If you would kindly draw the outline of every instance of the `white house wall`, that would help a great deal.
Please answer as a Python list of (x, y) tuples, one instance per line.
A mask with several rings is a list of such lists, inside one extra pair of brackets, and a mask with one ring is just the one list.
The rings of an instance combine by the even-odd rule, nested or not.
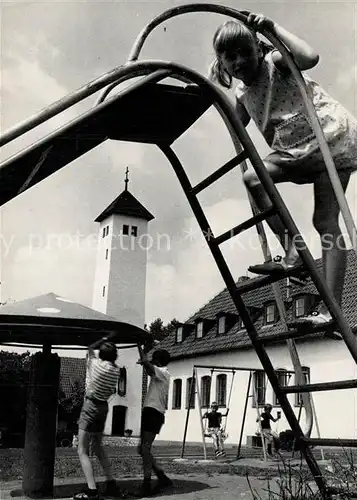
[[(231, 366), (261, 369), (261, 365), (254, 350), (243, 350), (216, 354), (183, 360), (172, 361), (169, 366), (171, 377), (168, 407), (166, 422), (159, 436), (160, 440), (182, 441), (187, 412), (186, 406), (187, 390), (186, 381), (192, 374), (193, 364)], [(311, 383), (356, 378), (356, 367), (344, 343), (328, 339), (297, 344), (302, 365), (310, 368)], [(314, 393), (313, 397), (317, 415), (320, 432), (322, 437), (346, 438), (356, 438), (356, 393), (354, 389), (346, 390)], [(227, 426), (228, 436), (227, 443), (234, 444), (238, 443), (244, 408), (249, 372), (237, 372), (235, 374)], [(293, 370), (289, 354), (286, 346), (275, 346), (268, 349), (268, 353), (275, 369), (282, 368)], [(201, 442), (201, 430), (196, 395), (195, 408), (190, 410), (189, 423), (186, 442)], [(257, 409), (252, 407), (252, 400), (250, 397), (248, 406), (243, 438), (243, 444), (247, 442), (247, 437), (255, 434), (257, 430)], [(182, 378), (182, 396), (181, 409), (172, 409), (173, 381), (177, 378)], [(282, 412), (282, 419), (276, 423), (272, 423), (272, 429), (280, 432), (290, 428)], [(266, 401), (273, 404), (273, 392), (268, 382), (267, 386)], [(216, 390), (215, 386), (216, 376), (219, 372), (215, 372), (211, 388), (211, 403), (215, 398)], [(202, 375), (211, 375), (210, 369), (199, 369), (198, 374), (199, 384)], [(291, 394), (289, 398), (297, 416), (300, 408), (295, 406), (295, 395)], [(227, 372), (227, 400), (229, 393), (232, 375)], [(302, 428), (305, 428), (305, 416), (303, 410), (301, 421)], [(316, 425), (313, 426), (312, 437), (317, 437)], [(274, 407), (272, 413), (274, 417), (279, 407)], [(294, 377), (291, 377), (290, 386), (295, 384)], [(226, 411), (221, 407), (222, 412)]]

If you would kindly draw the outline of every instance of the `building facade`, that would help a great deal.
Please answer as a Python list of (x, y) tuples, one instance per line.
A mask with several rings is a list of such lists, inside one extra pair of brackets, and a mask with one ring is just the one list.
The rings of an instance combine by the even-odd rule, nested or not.
[[(186, 441), (197, 442), (202, 441), (202, 431), (199, 401), (202, 415), (213, 401), (217, 402), (223, 415), (229, 407), (228, 417), (222, 421), (228, 433), (227, 443), (238, 444), (242, 424), (250, 371), (210, 369), (214, 366), (251, 369), (252, 377), (250, 396), (255, 393), (258, 405), (249, 396), (242, 444), (251, 442), (249, 438), (257, 433), (257, 414), (267, 402), (273, 404), (273, 416), (280, 410), (279, 402), (274, 394), (227, 290), (223, 290), (185, 322), (180, 325), (175, 332), (163, 341), (160, 346), (169, 350), (172, 358), (169, 368), (171, 379), (166, 423), (160, 434), (161, 440), (179, 441), (183, 439), (188, 409), (190, 405), (189, 420)], [(313, 334), (295, 341), (307, 381), (314, 383), (357, 378), (356, 365), (338, 332), (328, 331)], [(243, 298), (251, 314), (259, 335), (270, 338), (271, 343), (267, 349), (281, 384), (295, 386), (296, 382), (288, 349), (285, 342), (279, 340), (279, 334), (285, 330), (280, 320), (271, 285), (246, 293)], [(316, 415), (311, 436), (341, 438), (356, 438), (357, 401), (355, 388), (330, 392), (318, 392), (313, 394), (313, 405)], [(280, 284), (289, 320), (303, 315), (319, 307), (321, 299), (310, 279), (302, 286), (281, 279)], [(343, 311), (351, 327), (357, 332), (357, 308), (355, 302), (357, 294), (357, 259), (354, 251), (348, 251), (348, 269), (344, 288)], [(301, 413), (300, 419), (303, 430), (306, 424), (304, 410), (300, 410), (302, 397), (292, 393), (289, 397), (297, 416)], [(194, 365), (206, 365), (197, 370), (197, 390), (190, 402), (190, 392)], [(283, 413), (282, 419), (271, 427), (278, 432), (290, 429)], [(316, 263), (321, 268), (321, 261)]]
[[(145, 323), (145, 293), (146, 279), (148, 222), (154, 218), (133, 195), (128, 191), (126, 178), (125, 189), (96, 219), (99, 224), (99, 233), (95, 277), (94, 282), (92, 308), (124, 322), (143, 328)], [(108, 435), (123, 435), (125, 429), (131, 429), (134, 435), (138, 435), (140, 431), (142, 371), (142, 367), (136, 363), (138, 359), (138, 351), (136, 347), (122, 345), (119, 354), (118, 363), (121, 367), (117, 393), (109, 400), (109, 410), (104, 432)]]

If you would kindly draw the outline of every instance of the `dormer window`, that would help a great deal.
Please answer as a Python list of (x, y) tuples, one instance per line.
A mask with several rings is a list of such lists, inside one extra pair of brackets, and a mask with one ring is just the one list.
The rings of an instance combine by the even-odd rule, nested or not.
[(183, 326), (181, 326), (177, 328), (176, 333), (176, 343), (181, 343), (183, 340)]
[(299, 297), (294, 300), (294, 305), (293, 314), (295, 318), (297, 318), (305, 315), (306, 313), (306, 297), (304, 296), (300, 297)]
[(239, 329), (240, 320), (239, 316), (236, 314), (228, 312), (222, 312), (224, 311), (220, 312), (216, 315), (216, 321), (217, 335), (221, 335), (226, 333), (235, 325), (237, 325)]
[(227, 320), (226, 316), (220, 316), (218, 319), (218, 334), (220, 335), (226, 333)]
[(196, 338), (201, 338), (203, 337), (204, 329), (204, 325), (203, 321), (199, 321), (196, 325)]
[(215, 324), (217, 322), (213, 319), (211, 319), (198, 317), (194, 320), (195, 326), (195, 335), (196, 339), (200, 339), (204, 337), (210, 330)]
[(175, 339), (176, 343), (182, 343), (190, 334), (194, 329), (195, 327), (196, 326), (192, 323), (182, 323), (177, 325), (176, 331), (176, 335)]
[(265, 306), (265, 310), (264, 323), (265, 325), (274, 324), (276, 321), (276, 307), (275, 303), (270, 303)]

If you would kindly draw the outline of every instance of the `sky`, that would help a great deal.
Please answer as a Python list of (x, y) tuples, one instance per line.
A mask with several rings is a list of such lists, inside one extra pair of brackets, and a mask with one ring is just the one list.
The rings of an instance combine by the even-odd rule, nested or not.
[[(46, 293), (53, 292), (88, 306), (92, 303), (98, 224), (93, 221), (124, 188), (125, 168), (129, 166), (129, 190), (156, 218), (148, 224), (151, 244), (148, 253), (146, 300), (146, 323), (160, 316), (165, 323), (174, 318), (183, 321), (224, 288), (224, 284), (187, 201), (171, 167), (156, 146), (108, 141), (2, 207), (0, 213), (1, 237), (1, 301), (20, 300)], [(125, 62), (138, 33), (153, 18), (169, 8), (189, 2), (161, 1), (51, 1), (1, 1), (1, 129), (2, 133), (57, 100)], [(221, 2), (221, 4), (253, 12), (261, 12), (310, 43), (320, 55), (320, 63), (308, 73), (357, 117), (357, 4), (352, 1), (276, 1)], [(154, 30), (144, 47), (140, 59), (156, 59), (179, 62), (205, 75), (213, 57), (212, 38), (215, 29), (225, 18), (216, 14), (201, 13), (176, 17)], [(184, 165), (192, 183), (197, 183), (235, 155), (225, 127), (214, 110), (209, 110), (173, 147)], [(219, 234), (250, 217), (250, 208), (239, 170), (235, 170), (198, 196), (215, 234)], [(312, 187), (284, 184), (278, 188), (315, 257), (320, 257), (319, 241), (311, 223), (313, 206)], [(256, 233), (253, 228), (221, 247), (235, 279), (246, 274), (248, 265), (263, 261)], [(1, 161), (87, 110), (96, 102), (96, 94), (1, 150)], [(357, 219), (357, 180), (352, 178), (347, 193), (352, 215)], [(262, 157), (270, 151), (253, 125), (247, 129)], [(268, 232), (273, 254), (281, 253), (273, 236)], [(159, 245), (163, 238), (170, 244)]]

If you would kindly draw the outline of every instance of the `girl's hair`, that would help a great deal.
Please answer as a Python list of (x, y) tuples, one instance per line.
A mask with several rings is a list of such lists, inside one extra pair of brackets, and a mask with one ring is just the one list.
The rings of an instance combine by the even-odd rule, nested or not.
[(117, 357), (117, 350), (116, 345), (112, 342), (106, 341), (100, 346), (99, 353), (99, 358), (103, 360), (104, 361), (108, 361), (113, 363), (116, 361)]
[(216, 31), (213, 38), (213, 45), (216, 56), (209, 69), (209, 78), (213, 81), (218, 81), (219, 84), (226, 88), (231, 88), (232, 84), (232, 77), (223, 67), (220, 58), (225, 52), (231, 53), (251, 46), (255, 43), (258, 44), (261, 49), (264, 56), (273, 49), (273, 46), (264, 42), (258, 38), (255, 31), (239, 21), (234, 21), (230, 20), (221, 25)]

